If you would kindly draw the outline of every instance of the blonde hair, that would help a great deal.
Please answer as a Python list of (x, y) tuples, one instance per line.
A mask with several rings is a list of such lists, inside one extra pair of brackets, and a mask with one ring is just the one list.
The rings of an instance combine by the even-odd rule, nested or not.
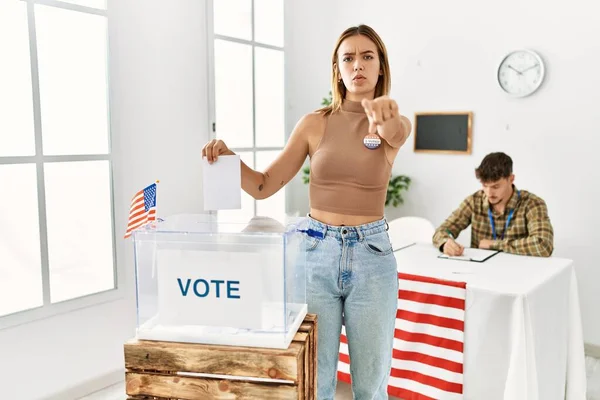
[(391, 77), (387, 51), (385, 46), (380, 36), (369, 26), (361, 24), (347, 29), (341, 34), (336, 43), (332, 56), (332, 64), (331, 86), (332, 100), (331, 104), (318, 110), (326, 115), (339, 111), (341, 108), (342, 102), (346, 95), (347, 90), (341, 78), (337, 64), (338, 51), (342, 42), (349, 37), (359, 35), (364, 35), (374, 42), (377, 48), (382, 74), (379, 78), (375, 90), (375, 98), (389, 94), (391, 83)]

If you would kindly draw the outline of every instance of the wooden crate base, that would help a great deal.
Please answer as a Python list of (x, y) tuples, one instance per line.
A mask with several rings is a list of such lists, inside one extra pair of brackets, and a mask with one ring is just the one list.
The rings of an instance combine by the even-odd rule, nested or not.
[(271, 399), (275, 400), (300, 399), (316, 399), (317, 377), (317, 315), (308, 314), (301, 325), (288, 349), (275, 349), (210, 345), (157, 341), (133, 340), (124, 345), (126, 373), (126, 392), (130, 400), (169, 400), (173, 399), (190, 400), (213, 400)]

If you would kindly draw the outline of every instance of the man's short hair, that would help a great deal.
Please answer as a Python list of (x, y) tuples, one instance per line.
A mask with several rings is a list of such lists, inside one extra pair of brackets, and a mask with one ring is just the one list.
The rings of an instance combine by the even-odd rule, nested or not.
[(479, 166), (475, 170), (475, 174), (477, 179), (484, 183), (494, 182), (504, 178), (509, 178), (513, 171), (513, 163), (511, 158), (506, 154), (502, 152), (495, 152), (489, 154), (484, 158)]

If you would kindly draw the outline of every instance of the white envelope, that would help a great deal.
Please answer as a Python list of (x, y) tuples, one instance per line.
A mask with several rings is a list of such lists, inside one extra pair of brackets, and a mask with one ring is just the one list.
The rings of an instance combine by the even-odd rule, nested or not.
[(239, 155), (228, 155), (226, 156), (219, 156), (216, 162), (210, 165), (205, 157), (202, 161), (203, 177), (204, 211), (212, 210), (241, 209), (241, 161)]

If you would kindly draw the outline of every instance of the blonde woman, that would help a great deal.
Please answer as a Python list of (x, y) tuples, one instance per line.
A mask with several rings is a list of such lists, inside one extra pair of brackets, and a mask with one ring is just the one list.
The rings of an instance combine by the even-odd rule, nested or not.
[[(264, 172), (255, 171), (242, 163), (242, 189), (256, 199), (264, 199), (274, 194), (295, 176), (308, 156), (311, 168), (309, 189), (310, 211), (304, 244), (306, 253), (308, 311), (319, 316), (318, 357), (318, 399), (334, 399), (341, 328), (344, 320), (349, 349), (352, 384), (355, 399), (387, 399), (387, 387), (390, 371), (398, 293), (397, 269), (384, 217), (384, 206), (393, 163), (400, 147), (404, 144), (412, 129), (409, 120), (400, 114), (396, 102), (388, 97), (391, 82), (387, 51), (379, 35), (369, 26), (361, 25), (346, 29), (336, 42), (331, 62), (333, 100), (331, 105), (306, 115), (298, 122), (281, 154)], [(221, 155), (233, 154), (222, 140), (212, 140), (202, 149), (202, 154), (212, 163)]]

